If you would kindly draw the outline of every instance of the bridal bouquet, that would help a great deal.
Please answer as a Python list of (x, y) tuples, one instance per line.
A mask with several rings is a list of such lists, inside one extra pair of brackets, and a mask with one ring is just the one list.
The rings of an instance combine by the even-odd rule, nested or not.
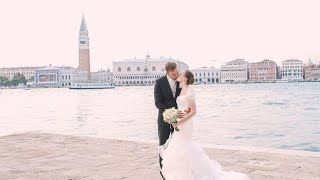
[[(166, 109), (163, 113), (163, 117), (164, 121), (170, 124), (172, 124), (177, 123), (178, 111), (178, 110), (173, 107), (169, 109)], [(175, 131), (179, 131), (179, 130), (176, 126)]]

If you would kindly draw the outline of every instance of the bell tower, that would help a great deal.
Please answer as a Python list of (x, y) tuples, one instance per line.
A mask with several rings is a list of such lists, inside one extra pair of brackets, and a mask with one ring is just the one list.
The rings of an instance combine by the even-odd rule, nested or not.
[(89, 39), (88, 32), (84, 16), (83, 14), (81, 23), (80, 27), (79, 36), (78, 44), (79, 42), (79, 69), (87, 72), (88, 80), (89, 82), (90, 78), (90, 58), (89, 43)]

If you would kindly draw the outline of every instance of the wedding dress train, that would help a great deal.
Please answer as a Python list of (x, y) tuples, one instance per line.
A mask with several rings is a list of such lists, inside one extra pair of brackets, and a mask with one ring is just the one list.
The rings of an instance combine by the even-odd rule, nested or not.
[[(166, 180), (251, 180), (247, 175), (235, 172), (229, 171), (223, 171), (219, 163), (209, 158), (204, 151), (199, 145), (192, 141), (193, 122), (192, 118), (187, 121), (179, 126), (180, 131), (173, 132), (169, 138), (166, 143), (159, 148), (160, 152), (160, 156), (163, 158), (162, 162), (162, 166), (163, 166), (161, 171)], [(186, 95), (181, 95), (177, 98), (177, 102), (179, 109), (183, 111), (189, 108), (189, 104), (188, 99), (195, 99), (195, 94), (192, 86), (189, 86), (188, 91)]]

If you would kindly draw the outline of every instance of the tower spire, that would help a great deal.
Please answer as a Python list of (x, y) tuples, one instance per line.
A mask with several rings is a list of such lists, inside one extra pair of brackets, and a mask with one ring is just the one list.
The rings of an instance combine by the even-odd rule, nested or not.
[(88, 31), (87, 28), (86, 21), (85, 20), (84, 13), (82, 16), (81, 26), (80, 27), (80, 31)]

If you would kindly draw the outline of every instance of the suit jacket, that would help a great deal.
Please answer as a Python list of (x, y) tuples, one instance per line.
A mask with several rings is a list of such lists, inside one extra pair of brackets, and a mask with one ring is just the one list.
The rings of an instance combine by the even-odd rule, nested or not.
[(169, 126), (169, 124), (168, 124), (163, 121), (163, 117), (162, 113), (167, 109), (174, 107), (177, 109), (178, 108), (177, 106), (176, 99), (180, 94), (181, 90), (179, 87), (179, 82), (177, 82), (176, 88), (176, 92), (175, 97), (174, 97), (168, 81), (167, 76), (163, 76), (155, 81), (154, 92), (155, 106), (159, 109), (158, 118), (158, 125), (162, 125)]

